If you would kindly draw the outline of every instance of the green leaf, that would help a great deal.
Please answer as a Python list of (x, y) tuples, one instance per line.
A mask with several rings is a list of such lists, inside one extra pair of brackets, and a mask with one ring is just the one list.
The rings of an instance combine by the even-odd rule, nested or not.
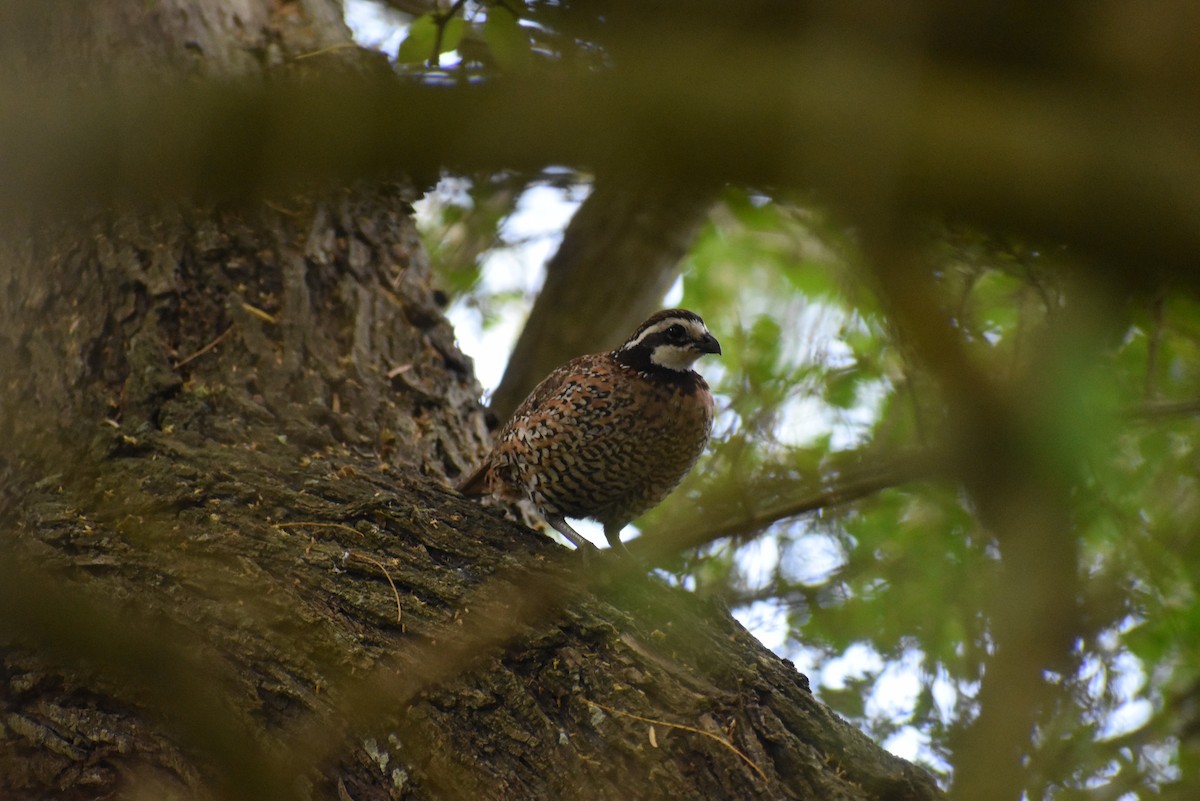
[(404, 63), (421, 63), (427, 61), (432, 56), (437, 35), (437, 23), (431, 13), (418, 17), (409, 27), (407, 36), (400, 44), (397, 55), (397, 61)]
[(443, 33), (443, 37), (439, 47), (439, 53), (445, 53), (451, 51), (456, 50), (462, 39), (466, 26), (466, 21), (461, 17), (456, 16), (446, 22)]
[(487, 18), (483, 26), (483, 37), (497, 64), (504, 70), (518, 70), (528, 66), (532, 59), (531, 41), (528, 33), (519, 24), (518, 18), (507, 9), (499, 6), (492, 6), (489, 10)]
[(842, 409), (848, 409), (856, 402), (858, 395), (858, 389), (862, 374), (857, 370), (847, 370), (830, 371), (826, 376), (825, 399), (832, 406)]

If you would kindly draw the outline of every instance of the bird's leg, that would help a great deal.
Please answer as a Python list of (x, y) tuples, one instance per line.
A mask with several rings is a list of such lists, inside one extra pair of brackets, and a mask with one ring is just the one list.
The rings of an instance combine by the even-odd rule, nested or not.
[(633, 555), (621, 540), (620, 534), (624, 527), (623, 525), (606, 524), (604, 527), (604, 533), (611, 550), (625, 557), (634, 559)]
[(564, 516), (558, 515), (548, 514), (544, 515), (547, 522), (567, 539), (575, 545), (577, 549), (584, 552), (596, 550), (595, 546), (571, 527), (566, 521)]

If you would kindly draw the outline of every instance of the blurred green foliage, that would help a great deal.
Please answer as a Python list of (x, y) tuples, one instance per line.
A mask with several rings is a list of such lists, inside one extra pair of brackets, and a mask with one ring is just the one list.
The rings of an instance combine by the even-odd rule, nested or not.
[[(1084, 626), (1077, 634), (1073, 671), (1057, 677), (1071, 702), (1044, 713), (1029, 757), (1028, 798), (1069, 797), (1104, 786), (1113, 793), (1188, 793), (1179, 780), (1193, 774), (1198, 742), (1195, 698), (1200, 668), (1200, 610), (1195, 597), (1200, 561), (1200, 304), (1165, 289), (1158, 297), (1095, 298), (1112, 292), (1073, 265), (1068, 254), (937, 225), (927, 234), (926, 263), (942, 296), (929, 301), (946, 312), (973, 359), (1001, 382), (1016, 378), (1047, 349), (1059, 346), (1066, 354), (1043, 379), (1055, 409), (1028, 410), (1050, 421), (1039, 447), (1048, 461), (1072, 462), (1071, 516), (1081, 548)], [(937, 445), (943, 401), (874, 302), (847, 236), (792, 206), (728, 202), (694, 250), (683, 304), (702, 310), (720, 335), (739, 343), (728, 348), (715, 384), (732, 416), (696, 484), (737, 485), (753, 507), (760, 477), (819, 472), (847, 448), (867, 462), (897, 448)], [(725, 562), (726, 570), (705, 569), (705, 589), (732, 599), (773, 600), (786, 615), (787, 642), (828, 702), (884, 739), (906, 725), (928, 746), (917, 757), (945, 772), (942, 754), (975, 713), (974, 700), (990, 643), (984, 596), (997, 579), (998, 551), (954, 482), (903, 483), (855, 504), (826, 510), (818, 519), (781, 520), (762, 534), (777, 541), (778, 560), (771, 571), (743, 559), (746, 545), (715, 544), (701, 558)], [(849, 648), (864, 645), (883, 658), (880, 668), (846, 682), (834, 671)], [(915, 657), (916, 692), (888, 678), (889, 667)], [(815, 541), (822, 541), (819, 573), (803, 564)], [(899, 686), (906, 707), (898, 716), (894, 696)]]

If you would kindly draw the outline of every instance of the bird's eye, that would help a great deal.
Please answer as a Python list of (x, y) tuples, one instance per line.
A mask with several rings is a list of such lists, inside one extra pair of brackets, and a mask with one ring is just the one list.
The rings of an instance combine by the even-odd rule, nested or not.
[(666, 332), (668, 339), (677, 342), (684, 341), (688, 338), (686, 332), (683, 326), (678, 324), (673, 324), (668, 328)]

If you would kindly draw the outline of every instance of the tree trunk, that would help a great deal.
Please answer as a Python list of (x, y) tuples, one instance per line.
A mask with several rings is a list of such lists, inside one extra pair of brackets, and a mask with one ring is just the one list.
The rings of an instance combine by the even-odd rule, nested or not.
[[(173, 798), (529, 799), (548, 798), (934, 798), (939, 793), (926, 773), (884, 752), (813, 699), (804, 677), (756, 643), (725, 611), (601, 559), (585, 564), (547, 539), (455, 495), (446, 482), (477, 459), (486, 437), (472, 373), (437, 305), (402, 183), (380, 182), (240, 208), (182, 208), (102, 213), (83, 223), (10, 222), (0, 249), (0, 528), (5, 556), (0, 565), (0, 798)], [(344, 39), (331, 3), (177, 3), (133, 24), (103, 4), (71, 5), (68, 34), (90, 44), (137, 43), (136, 60), (200, 60), (209, 75), (271, 67), (244, 54), (280, 48), (281, 59)]]

